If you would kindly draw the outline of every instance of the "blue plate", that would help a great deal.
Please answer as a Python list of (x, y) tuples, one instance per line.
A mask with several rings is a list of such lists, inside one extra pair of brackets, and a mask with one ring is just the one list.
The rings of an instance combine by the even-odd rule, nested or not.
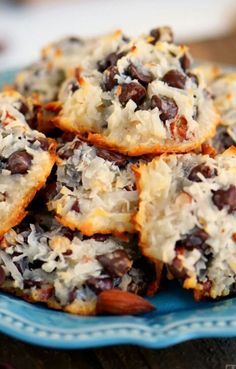
[[(102, 317), (82, 317), (72, 316), (65, 313), (49, 310), (40, 305), (32, 305), (16, 298), (2, 293), (0, 295), (0, 331), (14, 337), (27, 342), (43, 346), (67, 349), (86, 348), (117, 344), (136, 344), (152, 348), (166, 347), (188, 339), (206, 337), (229, 337), (236, 336), (236, 298), (230, 298), (216, 302), (204, 302), (198, 303), (194, 302), (192, 295), (189, 291), (182, 290), (177, 283), (173, 282), (149, 301), (156, 305), (157, 311), (142, 316)], [(0, 84), (13, 82), (14, 70), (0, 75)]]

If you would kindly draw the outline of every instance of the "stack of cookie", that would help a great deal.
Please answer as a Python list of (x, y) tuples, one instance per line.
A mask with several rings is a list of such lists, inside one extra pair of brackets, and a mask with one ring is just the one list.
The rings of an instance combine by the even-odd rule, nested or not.
[(0, 97), (1, 151), (0, 194), (1, 220), (0, 285), (3, 290), (11, 291), (31, 301), (45, 302), (50, 307), (78, 314), (113, 313), (120, 314), (148, 312), (154, 307), (137, 295), (151, 295), (158, 290), (164, 265), (169, 277), (179, 279), (184, 288), (192, 288), (196, 299), (225, 296), (235, 289), (236, 263), (236, 215), (236, 160), (234, 147), (223, 152), (218, 137), (230, 127), (230, 139), (223, 146), (230, 146), (234, 138), (233, 133), (235, 98), (227, 104), (224, 97), (235, 86), (206, 68), (191, 69), (192, 59), (186, 47), (174, 45), (172, 31), (166, 26), (136, 38), (128, 38), (120, 31), (95, 39), (66, 38), (44, 48), (40, 61), (17, 74), (14, 88), (4, 91)]

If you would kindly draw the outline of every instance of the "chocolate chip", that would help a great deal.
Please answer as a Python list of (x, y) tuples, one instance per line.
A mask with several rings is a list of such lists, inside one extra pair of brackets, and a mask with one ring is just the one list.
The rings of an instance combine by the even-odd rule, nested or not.
[(67, 148), (61, 152), (59, 150), (59, 155), (61, 159), (66, 160), (70, 158), (72, 156), (73, 156), (75, 150), (77, 150), (81, 145), (82, 144), (81, 141), (76, 141), (71, 147)]
[(87, 285), (97, 294), (101, 293), (102, 291), (112, 289), (113, 287), (113, 282), (111, 278), (107, 277), (100, 277), (94, 278), (96, 277), (90, 277), (86, 282)]
[(3, 284), (6, 278), (5, 272), (2, 266), (0, 264), (0, 286)]
[(219, 210), (221, 210), (225, 207), (229, 208), (228, 209), (228, 213), (232, 213), (236, 208), (236, 188), (234, 185), (230, 185), (228, 189), (224, 190), (225, 189), (221, 189), (214, 191), (212, 191), (213, 195), (212, 196), (212, 200), (213, 202)]
[(183, 267), (182, 260), (181, 260), (176, 256), (173, 260), (171, 265), (168, 266), (168, 269), (173, 276), (178, 279), (185, 279), (187, 276), (185, 268)]
[(217, 133), (213, 140), (213, 145), (219, 153), (223, 152), (223, 151), (231, 146), (234, 146), (235, 144), (234, 140), (232, 138), (228, 133), (225, 128), (226, 127), (220, 127), (217, 131)]
[(209, 246), (205, 243), (209, 237), (209, 236), (203, 229), (196, 226), (190, 231), (190, 233), (186, 235), (183, 239), (177, 241), (175, 247), (177, 248), (175, 249), (182, 248), (186, 249), (190, 251), (194, 249), (206, 250), (205, 249)]
[(25, 115), (29, 112), (29, 108), (28, 108), (27, 104), (26, 104), (23, 102), (21, 102), (20, 105), (19, 109), (18, 109), (20, 113), (23, 113), (21, 114)]
[(116, 250), (116, 251), (103, 255), (97, 256), (97, 260), (101, 263), (104, 269), (110, 276), (115, 277), (121, 277), (128, 272), (128, 271), (131, 267), (131, 262), (125, 250)]
[(5, 190), (4, 192), (0, 192), (0, 202), (5, 202), (7, 198), (7, 193)]
[(27, 288), (25, 289), (35, 287), (40, 288), (42, 284), (42, 282), (40, 281), (35, 281), (31, 279), (28, 279), (24, 280), (24, 288)]
[(39, 138), (36, 140), (40, 142), (40, 146), (42, 150), (47, 151), (49, 148), (49, 141), (45, 138)]
[(100, 72), (104, 72), (107, 68), (111, 66), (115, 66), (117, 63), (117, 61), (125, 55), (125, 52), (117, 53), (113, 52), (108, 55), (107, 56), (104, 61), (102, 61), (98, 62), (98, 71)]
[(91, 237), (94, 239), (98, 242), (105, 242), (109, 237), (109, 235), (100, 234), (96, 234)]
[(128, 84), (124, 84), (120, 85), (121, 89), (121, 92), (119, 96), (119, 100), (122, 105), (126, 105), (126, 104), (129, 100), (133, 100), (137, 105), (141, 104), (144, 99), (146, 95), (146, 90), (141, 84), (134, 82), (132, 82)]
[(161, 34), (160, 29), (158, 28), (154, 28), (156, 29), (152, 29), (150, 32), (150, 36), (152, 36), (154, 38), (153, 41), (149, 42), (154, 45), (160, 38)]
[(70, 89), (72, 93), (76, 92), (80, 87), (78, 83), (78, 82), (73, 81), (69, 86)]
[(127, 74), (131, 76), (133, 79), (137, 79), (141, 84), (146, 84), (150, 83), (153, 79), (153, 77), (151, 73), (150, 72), (144, 73), (138, 70), (138, 69), (135, 65), (131, 64), (130, 64), (127, 70)]
[(201, 174), (206, 178), (211, 178), (217, 175), (217, 171), (216, 169), (212, 169), (204, 163), (202, 163), (192, 168), (188, 176), (188, 179), (195, 182), (202, 182), (202, 180), (199, 176), (198, 174), (200, 173)]
[(69, 292), (69, 296), (68, 297), (69, 303), (72, 303), (77, 297), (77, 293), (78, 289), (76, 287), (74, 288)]
[(117, 83), (117, 79), (115, 77), (118, 73), (118, 68), (115, 66), (111, 66), (107, 68), (104, 73), (104, 86), (106, 91), (109, 91), (113, 89)]
[(82, 42), (84, 41), (79, 38), (75, 36), (72, 36), (68, 38), (68, 41), (71, 43), (77, 43), (79, 44), (84, 43)]
[(172, 30), (168, 27), (159, 28), (156, 28), (151, 30), (149, 35), (153, 37), (153, 39), (150, 43), (154, 45), (155, 45), (157, 41), (164, 41), (170, 43), (174, 42), (173, 41), (173, 35)]
[(12, 153), (8, 159), (7, 169), (11, 171), (11, 174), (26, 174), (28, 171), (31, 165), (31, 162), (33, 158), (26, 150), (22, 150)]
[(171, 70), (165, 74), (162, 80), (170, 86), (176, 88), (183, 89), (185, 88), (186, 78), (182, 73), (177, 70)]
[(77, 200), (79, 199), (75, 200), (71, 208), (71, 211), (75, 211), (76, 213), (80, 213), (80, 209), (79, 200)]
[(67, 250), (64, 252), (63, 251), (63, 256), (71, 256), (73, 253), (73, 251), (69, 249)]
[(179, 61), (181, 66), (184, 71), (184, 72), (190, 68), (191, 63), (190, 59), (187, 54), (183, 54), (180, 58)]
[(41, 269), (41, 268), (44, 263), (44, 261), (40, 260), (34, 260), (34, 261), (28, 264), (29, 270)]
[(128, 161), (127, 157), (121, 154), (120, 154), (103, 149), (99, 148), (97, 148), (96, 151), (97, 156), (104, 159), (114, 163), (116, 165), (120, 168), (121, 168), (125, 167), (128, 163)]
[(178, 107), (174, 99), (165, 96), (161, 96), (153, 95), (151, 99), (151, 108), (153, 109), (157, 107), (161, 112), (160, 117), (160, 119), (164, 122), (166, 122), (166, 120), (174, 119), (178, 112)]
[(192, 73), (187, 73), (187, 75), (190, 79), (191, 77), (192, 82), (198, 86), (199, 85), (199, 81), (197, 75), (196, 75)]

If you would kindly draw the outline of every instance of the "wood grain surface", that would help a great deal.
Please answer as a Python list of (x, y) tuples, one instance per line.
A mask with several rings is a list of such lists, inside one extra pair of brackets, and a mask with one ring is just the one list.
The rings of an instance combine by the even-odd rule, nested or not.
[(90, 350), (64, 351), (34, 347), (0, 335), (0, 369), (191, 369), (234, 369), (226, 366), (236, 364), (236, 339), (209, 339), (189, 341), (169, 348), (158, 350), (153, 350), (132, 346), (117, 346)]
[[(191, 369), (236, 369), (236, 339), (212, 339), (196, 340), (183, 343), (170, 348), (158, 350), (151, 350), (134, 346), (118, 346), (91, 350), (63, 351), (42, 348), (31, 346), (2, 335), (0, 335), (0, 369)], [(192, 52), (195, 58), (211, 61), (236, 65), (236, 31), (231, 34), (216, 40), (207, 40), (203, 42), (197, 42), (190, 45)], [(233, 364), (235, 368), (227, 366)]]

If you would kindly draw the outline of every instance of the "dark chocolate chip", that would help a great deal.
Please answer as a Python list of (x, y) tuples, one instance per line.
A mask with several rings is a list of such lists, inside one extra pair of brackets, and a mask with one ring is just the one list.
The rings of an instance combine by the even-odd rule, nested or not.
[(4, 192), (0, 192), (0, 202), (5, 202), (7, 198), (7, 193), (5, 190)]
[(170, 86), (176, 88), (180, 89), (184, 89), (185, 87), (186, 80), (186, 76), (177, 70), (171, 70), (165, 74), (162, 80)]
[(18, 109), (20, 113), (23, 113), (21, 114), (26, 115), (29, 111), (29, 107), (23, 102), (21, 102), (20, 105), (19, 109)]
[(177, 248), (175, 249), (182, 248), (186, 249), (190, 251), (194, 249), (204, 250), (209, 246), (205, 243), (209, 237), (209, 235), (203, 229), (196, 226), (190, 231), (190, 233), (186, 235), (183, 239), (177, 241), (175, 247)]
[(84, 43), (82, 42), (84, 41), (79, 38), (75, 36), (72, 36), (68, 38), (68, 41), (71, 43), (80, 43), (78, 44)]
[(28, 268), (29, 266), (29, 270), (41, 269), (41, 268), (44, 263), (44, 261), (40, 260), (34, 260), (33, 262), (29, 263)]
[(105, 290), (109, 290), (113, 288), (113, 282), (111, 278), (107, 277), (100, 277), (94, 278), (96, 277), (90, 277), (86, 282), (87, 285), (97, 294), (98, 294)]
[(30, 168), (32, 159), (33, 159), (32, 155), (31, 155), (25, 150), (22, 150), (12, 153), (8, 159), (7, 169), (11, 171), (11, 174), (26, 174)]
[(206, 178), (211, 178), (217, 175), (217, 171), (216, 169), (212, 169), (204, 163), (202, 163), (192, 168), (188, 176), (188, 179), (195, 182), (202, 182), (202, 180), (199, 176), (198, 174), (200, 173), (201, 174)]
[(180, 58), (180, 60), (179, 58), (180, 64), (181, 66), (184, 71), (184, 72), (190, 68), (191, 63), (190, 59), (187, 54), (183, 54)]
[(173, 276), (178, 279), (185, 279), (187, 276), (185, 268), (183, 267), (182, 260), (177, 257), (179, 256), (176, 256), (173, 260), (171, 265), (168, 265), (168, 269)]
[(61, 159), (66, 160), (70, 158), (74, 153), (74, 151), (78, 149), (81, 145), (81, 141), (76, 141), (71, 147), (67, 148), (61, 152), (59, 150), (59, 155)]
[(79, 200), (77, 200), (79, 199), (75, 200), (71, 208), (71, 210), (77, 212), (75, 213), (80, 213), (80, 209)]
[(153, 77), (151, 73), (150, 72), (144, 73), (138, 70), (138, 69), (135, 65), (131, 64), (130, 64), (127, 70), (127, 74), (131, 76), (133, 79), (137, 79), (141, 84), (146, 84), (150, 83), (153, 79)]
[(126, 251), (124, 250), (116, 250), (116, 251), (103, 255), (97, 256), (97, 260), (101, 263), (104, 269), (110, 276), (115, 277), (121, 277), (128, 272), (128, 271), (131, 267), (131, 262)]
[(114, 77), (118, 74), (118, 70), (116, 66), (111, 66), (107, 68), (104, 73), (104, 86), (106, 91), (109, 91), (113, 89), (117, 83), (117, 79)]
[(121, 168), (125, 167), (128, 163), (128, 160), (126, 156), (124, 156), (124, 155), (109, 151), (105, 149), (97, 148), (96, 151), (97, 156), (114, 163), (116, 165), (120, 168)]
[(159, 41), (161, 35), (160, 30), (159, 28), (154, 28), (156, 29), (152, 29), (150, 32), (150, 36), (154, 37), (153, 38), (153, 39), (150, 43), (154, 45), (157, 41)]
[(122, 105), (126, 105), (126, 103), (130, 100), (132, 100), (138, 105), (142, 103), (146, 95), (146, 90), (141, 84), (134, 82), (132, 82), (128, 84), (122, 84), (121, 87), (121, 92), (119, 96), (119, 100)]
[(45, 151), (47, 151), (49, 148), (49, 143), (48, 139), (44, 138), (39, 138), (35, 141), (39, 141), (41, 149)]
[(236, 188), (234, 185), (230, 185), (228, 189), (224, 190), (225, 189), (221, 189), (214, 191), (212, 191), (213, 195), (212, 196), (212, 200), (213, 202), (219, 210), (221, 210), (225, 207), (227, 207), (228, 211), (228, 213), (231, 213), (235, 211), (236, 207)]
[(6, 278), (5, 272), (2, 266), (0, 264), (0, 286), (3, 284)]
[(80, 87), (78, 83), (78, 82), (73, 81), (69, 86), (70, 89), (72, 93), (76, 92)]
[(67, 250), (64, 252), (63, 251), (63, 256), (71, 256), (73, 253), (73, 251), (69, 249)]
[(174, 119), (178, 112), (178, 107), (174, 99), (165, 96), (161, 96), (153, 95), (151, 99), (151, 108), (153, 109), (157, 107), (161, 112), (160, 117), (160, 119), (164, 122), (166, 122), (166, 120)]
[(35, 287), (40, 288), (42, 284), (42, 282), (40, 281), (35, 281), (31, 279), (28, 279), (24, 280), (24, 288), (27, 288), (25, 289)]
[(91, 237), (96, 240), (98, 242), (105, 242), (109, 237), (109, 235), (101, 234), (96, 234)]
[(219, 153), (222, 153), (223, 151), (231, 146), (234, 146), (235, 144), (234, 140), (232, 138), (228, 133), (225, 128), (226, 127), (220, 127), (217, 131), (217, 133), (213, 140), (213, 145)]
[(126, 54), (123, 52), (119, 53), (111, 52), (105, 59), (105, 60), (98, 62), (98, 68), (99, 72), (104, 72), (107, 68), (111, 66), (115, 66), (116, 65), (118, 60), (124, 56)]
[(192, 82), (198, 86), (199, 85), (199, 81), (197, 75), (192, 73), (187, 73), (187, 75), (190, 79), (191, 77)]

